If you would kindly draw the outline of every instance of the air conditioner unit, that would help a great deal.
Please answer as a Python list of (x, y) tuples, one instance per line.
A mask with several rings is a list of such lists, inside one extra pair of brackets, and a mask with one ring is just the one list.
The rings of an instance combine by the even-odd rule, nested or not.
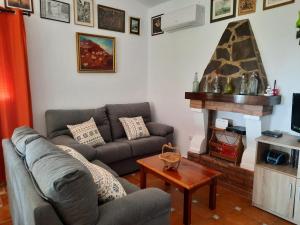
[(161, 27), (163, 31), (169, 31), (169, 32), (196, 26), (201, 26), (205, 24), (205, 7), (197, 4), (195, 4), (190, 6), (171, 12), (167, 13), (162, 16)]

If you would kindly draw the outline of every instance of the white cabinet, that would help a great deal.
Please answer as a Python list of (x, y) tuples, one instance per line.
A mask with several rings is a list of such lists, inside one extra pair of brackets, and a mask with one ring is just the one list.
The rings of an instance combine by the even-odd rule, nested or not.
[(289, 164), (279, 165), (273, 165), (265, 163), (265, 157), (270, 149), (277, 149), (290, 155), (292, 148), (300, 152), (300, 142), (297, 141), (299, 137), (292, 136), (284, 133), (281, 138), (274, 138), (263, 136), (256, 139), (257, 143), (256, 162), (254, 174), (254, 178), (253, 195), (252, 199), (253, 205), (296, 224), (300, 225), (300, 164), (298, 165), (298, 169)]
[(300, 179), (297, 180), (296, 189), (295, 202), (294, 217), (294, 221), (297, 223), (295, 224), (300, 224)]
[(296, 178), (285, 174), (279, 173), (270, 169), (257, 165), (255, 169), (254, 181), (253, 198), (253, 202), (256, 206), (271, 212), (277, 215), (287, 219), (293, 219), (294, 203), (295, 198)]

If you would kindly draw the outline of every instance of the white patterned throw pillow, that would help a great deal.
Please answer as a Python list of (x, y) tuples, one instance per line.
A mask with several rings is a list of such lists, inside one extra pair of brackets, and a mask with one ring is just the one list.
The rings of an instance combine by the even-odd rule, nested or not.
[(146, 126), (142, 117), (140, 116), (141, 117), (125, 118), (127, 117), (119, 118), (119, 119), (122, 124), (123, 127), (127, 136), (128, 140), (132, 140), (144, 137), (146, 137), (150, 136), (149, 132)]
[(74, 138), (77, 142), (81, 144), (85, 144), (93, 146), (97, 146), (105, 144), (105, 142), (98, 130), (98, 129), (94, 120), (93, 117), (88, 121), (84, 122), (80, 124), (74, 125), (67, 125), (68, 128), (72, 134)]
[(98, 196), (101, 202), (106, 202), (126, 196), (126, 193), (124, 189), (120, 183), (111, 173), (104, 169), (94, 164), (89, 162), (85, 157), (75, 150), (69, 147), (61, 145), (56, 145), (62, 150), (81, 162), (90, 172), (91, 173), (95, 183), (97, 187), (97, 190)]

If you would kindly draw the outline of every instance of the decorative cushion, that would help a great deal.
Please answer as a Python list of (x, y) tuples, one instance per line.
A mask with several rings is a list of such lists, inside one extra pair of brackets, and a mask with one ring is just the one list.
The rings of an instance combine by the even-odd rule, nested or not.
[(106, 202), (126, 196), (126, 193), (124, 189), (118, 180), (109, 172), (103, 168), (91, 163), (79, 153), (75, 150), (69, 147), (61, 145), (56, 145), (60, 148), (65, 152), (69, 154), (82, 163), (91, 173), (95, 183), (97, 187), (97, 191), (99, 199), (102, 203)]
[(100, 134), (93, 118), (93, 117), (88, 121), (84, 122), (80, 124), (74, 125), (67, 125), (68, 128), (72, 134), (75, 140), (79, 142), (81, 144), (85, 144), (93, 146), (93, 147), (105, 144), (105, 142)]
[(128, 140), (132, 140), (144, 137), (149, 137), (150, 135), (148, 130), (144, 122), (142, 117), (140, 116), (141, 117), (128, 118), (122, 117), (124, 118), (119, 118), (122, 124), (128, 139)]

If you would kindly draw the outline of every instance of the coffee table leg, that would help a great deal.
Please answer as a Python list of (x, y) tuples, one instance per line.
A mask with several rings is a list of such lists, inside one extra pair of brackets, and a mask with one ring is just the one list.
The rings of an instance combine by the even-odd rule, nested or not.
[(209, 202), (209, 207), (212, 211), (213, 210), (216, 208), (216, 201), (217, 185), (217, 179), (215, 178), (213, 179), (212, 180), (210, 184)]
[(185, 189), (184, 192), (184, 206), (183, 210), (184, 210), (183, 220), (183, 224), (186, 225), (190, 225), (191, 223), (191, 210), (192, 196), (191, 192), (189, 190)]
[(140, 187), (141, 189), (145, 189), (146, 187), (146, 172), (144, 168), (141, 168), (140, 173)]

